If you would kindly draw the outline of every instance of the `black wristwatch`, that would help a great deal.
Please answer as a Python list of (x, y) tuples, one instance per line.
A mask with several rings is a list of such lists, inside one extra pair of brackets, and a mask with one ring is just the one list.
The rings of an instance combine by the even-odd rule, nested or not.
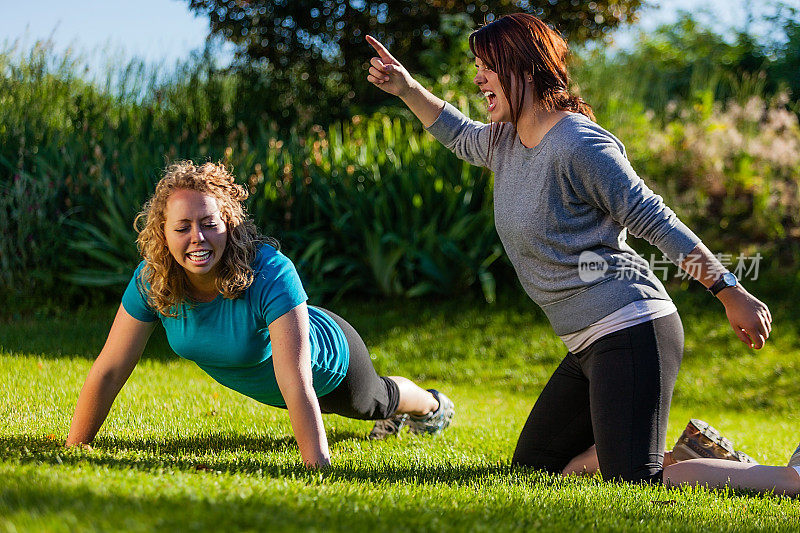
[(738, 284), (738, 280), (735, 275), (729, 272), (726, 272), (711, 286), (707, 290), (715, 296), (722, 290), (729, 287), (734, 287)]

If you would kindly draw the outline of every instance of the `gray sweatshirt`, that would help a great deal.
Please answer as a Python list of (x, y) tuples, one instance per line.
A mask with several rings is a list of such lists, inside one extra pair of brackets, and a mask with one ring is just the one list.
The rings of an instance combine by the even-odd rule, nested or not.
[[(494, 210), (496, 230), (527, 294), (544, 310), (556, 334), (563, 335), (580, 330), (634, 301), (648, 299), (671, 300), (666, 291), (645, 260), (626, 243), (627, 231), (654, 244), (673, 262), (678, 263), (701, 241), (637, 175), (626, 158), (624, 146), (618, 139), (583, 115), (571, 114), (552, 127), (536, 147), (524, 147), (511, 123), (485, 124), (470, 120), (448, 103), (428, 131), (460, 158), (472, 164), (487, 167), (494, 172)], [(497, 138), (490, 156), (490, 138), (493, 134)]]

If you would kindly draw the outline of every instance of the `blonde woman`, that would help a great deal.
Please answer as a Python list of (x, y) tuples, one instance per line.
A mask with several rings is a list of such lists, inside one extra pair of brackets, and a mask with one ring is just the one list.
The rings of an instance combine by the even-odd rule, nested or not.
[(170, 345), (179, 356), (193, 361), (218, 382), (260, 402), (287, 409), (304, 465), (321, 468), (331, 463), (321, 412), (333, 413), (352, 418), (378, 420), (369, 437), (382, 438), (408, 425), (413, 433), (437, 434), (447, 427), (454, 413), (452, 401), (436, 390), (426, 391), (403, 377), (378, 377), (361, 337), (345, 320), (329, 311), (306, 305), (307, 297), (292, 262), (279, 251), (275, 240), (261, 236), (241, 205), (248, 195), (223, 165), (208, 163), (198, 166), (188, 161), (170, 166), (136, 220), (139, 248), (143, 257), (126, 290), (106, 342), (81, 389), (66, 445), (90, 444), (106, 418), (112, 404), (140, 358), (149, 337), (158, 322), (164, 326)]

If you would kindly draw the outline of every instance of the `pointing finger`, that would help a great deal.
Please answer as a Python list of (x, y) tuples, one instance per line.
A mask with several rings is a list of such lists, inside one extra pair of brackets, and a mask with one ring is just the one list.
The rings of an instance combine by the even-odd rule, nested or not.
[(366, 35), (366, 39), (369, 44), (374, 48), (381, 58), (385, 61), (396, 61), (395, 59), (383, 45), (373, 37), (369, 35)]

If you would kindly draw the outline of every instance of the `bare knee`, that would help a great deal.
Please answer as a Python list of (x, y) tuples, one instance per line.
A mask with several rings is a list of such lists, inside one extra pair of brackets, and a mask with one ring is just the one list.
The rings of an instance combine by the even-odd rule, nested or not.
[(563, 469), (561, 473), (567, 475), (578, 474), (576, 475), (593, 474), (599, 470), (599, 465), (596, 452), (596, 447), (593, 445), (582, 453), (572, 459)]

